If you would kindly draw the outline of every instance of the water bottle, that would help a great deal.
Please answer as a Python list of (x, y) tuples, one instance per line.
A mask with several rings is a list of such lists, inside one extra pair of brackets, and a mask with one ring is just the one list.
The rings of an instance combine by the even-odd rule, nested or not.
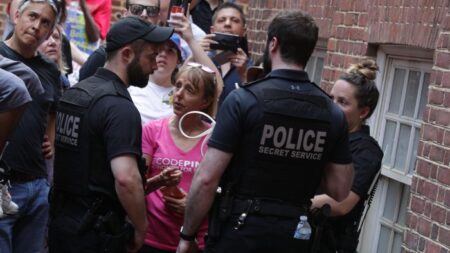
[(312, 232), (310, 224), (308, 223), (307, 216), (302, 216), (304, 215), (300, 216), (300, 222), (299, 222), (295, 231), (294, 236), (295, 239), (304, 240), (309, 240)]

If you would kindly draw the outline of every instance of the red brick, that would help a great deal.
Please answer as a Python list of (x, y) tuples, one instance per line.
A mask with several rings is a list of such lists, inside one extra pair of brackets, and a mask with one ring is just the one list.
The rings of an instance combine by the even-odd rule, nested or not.
[(431, 219), (436, 222), (440, 223), (444, 223), (445, 222), (446, 214), (446, 209), (443, 208), (437, 205), (432, 205), (431, 210)]
[(430, 88), (429, 90), (428, 97), (428, 103), (434, 105), (442, 105), (444, 100), (444, 94), (442, 91)]
[(431, 206), (432, 206), (431, 202), (427, 201), (425, 202), (424, 215), (429, 218), (430, 216), (431, 218)]
[(431, 145), (427, 143), (424, 143), (423, 151), (423, 155), (424, 157), (429, 158), (430, 153)]
[(440, 186), (438, 190), (437, 201), (439, 203), (443, 203), (445, 195), (445, 188), (441, 187)]
[(437, 185), (425, 180), (419, 180), (418, 185), (418, 193), (419, 193), (431, 200), (436, 200), (437, 194)]
[(450, 190), (446, 190), (446, 191), (444, 199), (444, 204), (448, 207), (450, 208)]
[(431, 146), (430, 152), (430, 156), (429, 156), (432, 161), (437, 162), (442, 162), (444, 157), (444, 154), (445, 150), (443, 148), (435, 146)]
[(444, 97), (443, 103), (444, 107), (449, 108), (450, 106), (450, 93), (446, 93), (445, 92)]
[(414, 250), (418, 247), (419, 236), (418, 235), (407, 232), (406, 235), (405, 243), (408, 248)]
[(439, 167), (438, 171), (437, 180), (439, 182), (444, 184), (448, 186), (450, 185), (450, 168), (446, 167)]
[(426, 201), (415, 196), (412, 196), (411, 199), (411, 210), (418, 214), (420, 214), (424, 212), (425, 202)]
[(449, 111), (439, 110), (437, 118), (437, 122), (439, 125), (447, 127), (450, 126), (450, 113)]
[(444, 229), (446, 228), (441, 227), (439, 230), (439, 235), (438, 240), (441, 244), (442, 243), (448, 247), (450, 246), (450, 230)]
[(431, 232), (431, 223), (430, 221), (425, 219), (425, 218), (420, 217), (418, 218), (417, 229), (418, 233), (426, 237), (429, 237)]
[(419, 159), (417, 162), (416, 171), (417, 174), (425, 178), (429, 178), (430, 174), (430, 165), (427, 161)]
[(437, 177), (437, 170), (438, 166), (434, 164), (430, 164), (430, 179), (436, 179)]
[(344, 19), (344, 24), (347, 26), (352, 26), (357, 24), (358, 20), (358, 14), (352, 13), (346, 13)]
[(436, 54), (436, 58), (435, 65), (438, 67), (446, 69), (450, 69), (450, 53), (443, 52), (439, 52), (439, 50)]
[(444, 155), (444, 159), (443, 164), (450, 164), (450, 150), (446, 150)]
[(439, 72), (435, 74), (438, 75), (440, 75), (442, 79), (441, 86), (445, 88), (450, 88), (450, 72), (446, 72), (436, 71), (434, 72)]
[(443, 143), (441, 143), (445, 146), (450, 147), (450, 131), (447, 131), (447, 129), (444, 133), (443, 139)]
[(430, 253), (440, 253), (440, 251), (441, 247), (437, 244), (436, 243), (431, 241), (427, 241), (426, 244), (425, 248), (425, 252)]
[(449, 226), (450, 226), (450, 209), (447, 209), (447, 214), (446, 225)]

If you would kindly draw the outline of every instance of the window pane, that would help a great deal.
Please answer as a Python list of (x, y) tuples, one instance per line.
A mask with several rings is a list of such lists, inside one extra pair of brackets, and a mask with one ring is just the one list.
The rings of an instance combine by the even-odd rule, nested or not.
[(401, 233), (395, 232), (394, 234), (394, 238), (393, 247), (391, 253), (399, 253), (401, 252), (401, 248), (402, 242), (403, 237)]
[(317, 60), (315, 66), (314, 79), (313, 79), (316, 84), (320, 84), (321, 78), (324, 62), (324, 58), (320, 57), (317, 57)]
[(313, 70), (315, 62), (316, 57), (315, 56), (311, 56), (307, 64), (306, 68), (306, 72), (307, 72), (310, 79), (311, 80), (313, 76)]
[(406, 215), (410, 192), (410, 187), (403, 185), (403, 189), (401, 202), (399, 210), (398, 219), (397, 223), (400, 225), (405, 226)]
[(425, 106), (427, 102), (427, 97), (429, 81), (430, 77), (430, 73), (425, 73), (424, 76), (423, 81), (422, 88), (420, 96), (421, 96), (419, 108), (417, 119), (422, 119), (423, 112), (425, 108)]
[(388, 251), (388, 247), (390, 235), (390, 229), (382, 225), (381, 226), (381, 227), (379, 239), (378, 244), (377, 253), (387, 253)]
[(415, 109), (417, 98), (418, 91), (420, 82), (421, 72), (415, 71), (410, 71), (409, 73), (406, 92), (405, 101), (403, 109), (403, 115), (409, 117), (413, 118), (414, 116)]
[(405, 164), (407, 156), (408, 149), (410, 138), (411, 130), (411, 126), (406, 125), (401, 123), (400, 128), (399, 136), (398, 140), (396, 153), (395, 157), (395, 161), (394, 168), (404, 171), (405, 171), (410, 168), (405, 168)]
[(383, 163), (384, 164), (390, 167), (392, 167), (392, 157), (394, 140), (396, 127), (396, 123), (392, 121), (388, 120), (386, 122), (385, 131), (384, 135), (382, 148), (384, 152)]
[(404, 85), (405, 75), (406, 71), (404, 69), (400, 69), (396, 68), (394, 73), (394, 77), (392, 87), (392, 89), (388, 111), (389, 112), (397, 114), (399, 113), (400, 105), (402, 94), (403, 87)]
[(414, 128), (414, 134), (413, 147), (411, 155), (411, 159), (412, 158), (409, 165), (409, 169), (408, 174), (412, 174), (414, 170), (416, 165), (417, 155), (417, 151), (419, 140), (420, 129), (418, 128)]
[(386, 196), (385, 204), (383, 213), (383, 217), (393, 222), (394, 222), (395, 215), (395, 211), (399, 201), (399, 196), (401, 193), (401, 183), (398, 182), (393, 180), (389, 180), (388, 186), (388, 190)]

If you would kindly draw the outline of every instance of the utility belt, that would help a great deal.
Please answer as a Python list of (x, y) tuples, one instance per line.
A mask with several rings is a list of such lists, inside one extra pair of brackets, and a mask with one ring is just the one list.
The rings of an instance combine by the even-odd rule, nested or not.
[(240, 213), (255, 214), (265, 216), (274, 216), (279, 217), (294, 218), (298, 219), (302, 215), (306, 215), (309, 209), (310, 203), (307, 203), (299, 205), (295, 205), (281, 201), (262, 199), (242, 199), (236, 198), (233, 202), (231, 210), (231, 214), (242, 214)]
[(124, 214), (108, 202), (105, 197), (98, 197), (93, 201), (86, 205), (88, 201), (79, 196), (74, 196), (70, 194), (63, 194), (59, 193), (57, 197), (52, 194), (51, 201), (51, 216), (52, 220), (56, 216), (63, 215), (73, 217), (79, 221), (79, 226), (75, 230), (80, 237), (93, 232), (98, 236), (102, 251), (100, 252), (117, 253), (121, 253), (126, 252), (126, 246), (129, 241), (133, 239), (134, 235), (134, 228), (130, 223), (126, 222)]

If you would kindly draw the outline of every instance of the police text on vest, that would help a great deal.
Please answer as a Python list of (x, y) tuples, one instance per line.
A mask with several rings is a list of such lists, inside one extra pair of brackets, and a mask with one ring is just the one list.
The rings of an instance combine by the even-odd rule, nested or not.
[(327, 135), (327, 131), (320, 131), (309, 129), (303, 129), (289, 128), (282, 126), (274, 127), (273, 125), (265, 124), (263, 130), (260, 142), (260, 146), (258, 152), (263, 154), (284, 157), (289, 157), (298, 159), (317, 160), (321, 160)]

